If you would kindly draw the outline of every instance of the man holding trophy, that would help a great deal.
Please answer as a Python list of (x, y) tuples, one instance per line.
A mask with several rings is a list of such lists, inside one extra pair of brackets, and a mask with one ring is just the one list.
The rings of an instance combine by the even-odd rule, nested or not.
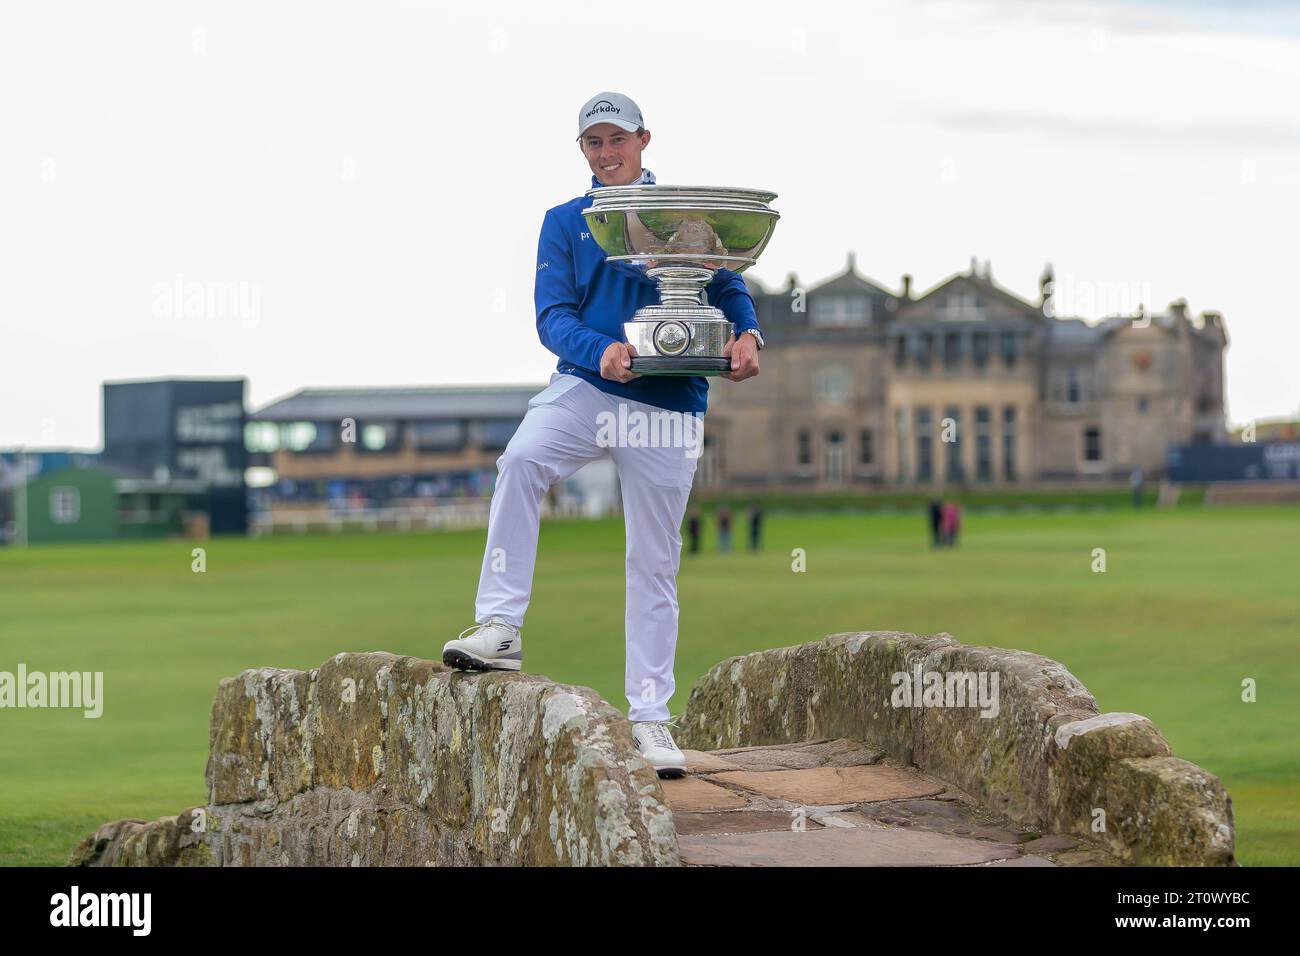
[[(530, 400), (527, 414), (500, 458), (476, 603), (475, 625), (444, 646), (443, 661), (451, 667), (476, 670), (520, 670), (522, 659), (521, 627), (531, 593), (542, 499), (549, 488), (589, 462), (611, 454), (618, 470), (626, 528), (625, 687), (635, 742), (643, 755), (663, 776), (683, 774), (686, 761), (670, 734), (668, 702), (675, 690), (674, 659), (678, 628), (676, 585), (681, 546), (680, 529), (702, 443), (702, 426), (710, 374), (740, 382), (759, 373), (757, 354), (763, 343), (753, 302), (739, 274), (763, 249), (779, 216), (765, 205), (775, 194), (743, 189), (660, 186), (641, 160), (651, 137), (637, 105), (624, 95), (604, 91), (587, 102), (579, 112), (578, 142), (592, 173), (592, 190), (546, 212), (539, 242), (535, 295), (539, 338), (559, 359), (549, 386)], [(646, 443), (619, 433), (612, 442), (606, 424), (639, 415), (655, 423), (676, 415), (681, 441)]]

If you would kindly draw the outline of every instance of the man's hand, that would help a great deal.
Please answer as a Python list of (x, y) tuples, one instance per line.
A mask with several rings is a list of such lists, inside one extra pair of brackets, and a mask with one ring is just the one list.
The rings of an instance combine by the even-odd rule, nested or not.
[(600, 373), (603, 378), (619, 382), (627, 382), (641, 374), (631, 371), (631, 358), (637, 354), (634, 347), (629, 343), (615, 342), (608, 346), (602, 356), (600, 366)]
[(760, 370), (758, 360), (758, 345), (753, 335), (742, 334), (738, 340), (733, 332), (723, 349), (722, 356), (731, 358), (731, 371), (720, 376), (738, 382), (758, 374)]

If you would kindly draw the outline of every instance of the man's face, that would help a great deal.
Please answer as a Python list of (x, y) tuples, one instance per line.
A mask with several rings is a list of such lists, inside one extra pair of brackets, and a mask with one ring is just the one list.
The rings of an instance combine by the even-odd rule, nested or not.
[(627, 185), (639, 179), (642, 170), (641, 155), (650, 140), (650, 132), (644, 129), (639, 135), (609, 123), (601, 123), (593, 126), (584, 132), (579, 142), (593, 174), (599, 182), (606, 186)]

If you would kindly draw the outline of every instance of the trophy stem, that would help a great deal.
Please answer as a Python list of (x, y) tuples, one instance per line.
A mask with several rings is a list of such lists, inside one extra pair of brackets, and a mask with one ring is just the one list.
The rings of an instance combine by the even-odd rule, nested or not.
[(657, 282), (661, 303), (665, 306), (702, 306), (704, 289), (714, 275), (713, 269), (683, 266), (665, 266), (647, 269), (646, 275)]

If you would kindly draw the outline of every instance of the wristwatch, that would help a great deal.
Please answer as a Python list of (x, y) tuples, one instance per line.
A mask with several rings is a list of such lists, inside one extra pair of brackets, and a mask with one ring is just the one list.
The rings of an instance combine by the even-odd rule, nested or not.
[(753, 335), (757, 342), (758, 349), (761, 351), (764, 346), (764, 341), (761, 334), (757, 328), (749, 328), (744, 330), (741, 334), (749, 334)]

